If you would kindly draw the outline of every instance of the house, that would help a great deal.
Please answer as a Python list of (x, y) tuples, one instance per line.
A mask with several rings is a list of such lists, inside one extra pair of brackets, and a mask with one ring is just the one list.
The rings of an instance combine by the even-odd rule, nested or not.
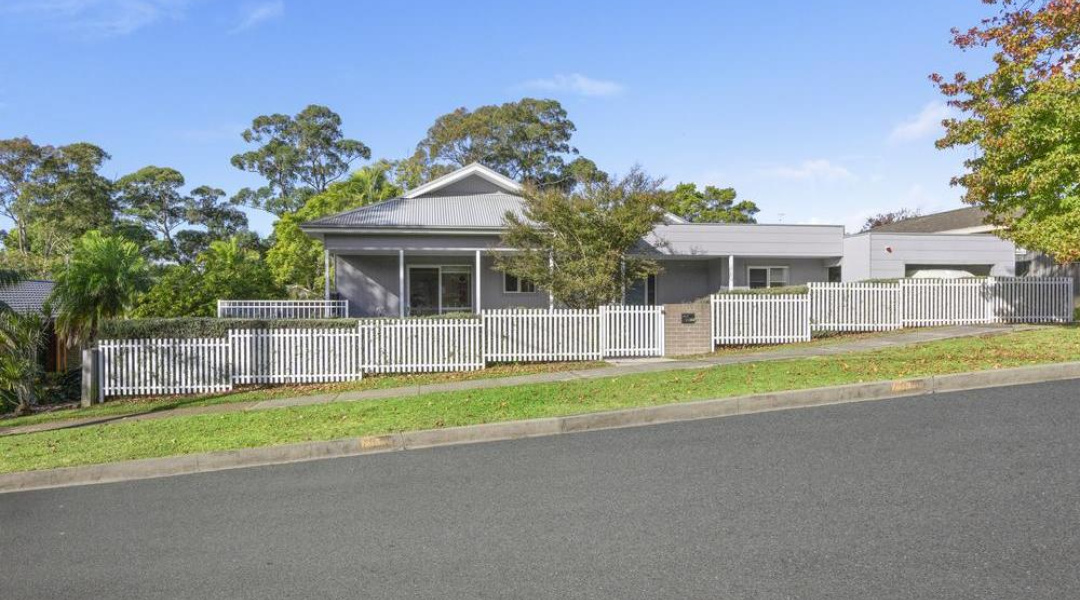
[[(495, 270), (495, 255), (512, 251), (499, 241), (506, 212), (522, 215), (521, 184), (481, 165), (472, 164), (414, 189), (399, 197), (302, 224), (305, 233), (324, 242), (327, 272), (334, 270), (333, 290), (328, 276), (326, 294), (348, 300), (350, 316), (400, 316), (470, 312), (501, 308), (549, 308), (553, 301), (533, 284)], [(911, 245), (913, 250), (904, 255), (898, 268), (875, 254), (889, 249), (861, 249), (859, 245), (873, 240), (869, 237), (850, 244), (841, 225), (719, 224), (689, 223), (671, 214), (637, 247), (641, 255), (657, 259), (663, 272), (627, 288), (624, 303), (646, 305), (689, 302), (723, 289), (774, 287), (853, 278), (847, 271), (847, 252), (855, 252), (858, 278), (903, 276), (908, 264), (946, 264), (960, 253), (998, 273), (1012, 272), (1003, 244), (991, 242), (988, 256), (982, 240), (963, 239), (941, 247), (918, 240), (888, 243), (903, 250)], [(929, 246), (935, 256), (926, 256), (919, 246)]]
[[(13, 285), (0, 287), (0, 300), (18, 314), (45, 313), (45, 304), (53, 289), (55, 282), (44, 280), (24, 280)], [(40, 356), (41, 364), (47, 372), (62, 372), (77, 367), (78, 352), (69, 352), (65, 344), (60, 341), (55, 331), (51, 318), (47, 322), (46, 345)]]
[[(931, 234), (937, 236), (972, 236), (991, 235), (998, 227), (986, 222), (987, 212), (972, 206), (903, 220), (874, 228), (873, 233), (878, 235), (907, 234)], [(1080, 263), (1061, 265), (1045, 254), (1013, 246), (1016, 276), (1049, 277), (1072, 277), (1074, 281), (1074, 298), (1080, 298)]]

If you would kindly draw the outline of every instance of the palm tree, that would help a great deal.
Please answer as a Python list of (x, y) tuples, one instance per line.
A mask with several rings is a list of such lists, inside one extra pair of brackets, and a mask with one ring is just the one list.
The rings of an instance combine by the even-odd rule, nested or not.
[(120, 237), (103, 236), (99, 231), (90, 231), (77, 241), (69, 262), (56, 279), (49, 304), (55, 309), (57, 333), (70, 344), (86, 345), (95, 338), (101, 321), (121, 316), (132, 307), (139, 294), (147, 290), (150, 283), (149, 266), (135, 244)]
[(0, 398), (7, 402), (16, 406), (15, 412), (17, 416), (27, 413), (36, 402), (37, 392), (43, 370), (38, 357), (46, 342), (46, 321), (44, 315), (39, 313), (21, 314), (8, 310), (0, 313), (0, 393)]

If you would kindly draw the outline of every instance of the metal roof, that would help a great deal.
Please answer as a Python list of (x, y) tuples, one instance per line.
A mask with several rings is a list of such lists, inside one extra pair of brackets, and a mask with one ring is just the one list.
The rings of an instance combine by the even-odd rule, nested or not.
[(0, 287), (0, 300), (17, 312), (23, 314), (34, 312), (41, 312), (46, 300), (53, 290), (54, 282), (42, 280), (25, 280), (11, 286)]
[(873, 228), (873, 232), (916, 233), (936, 233), (977, 227), (985, 225), (986, 212), (976, 207), (967, 207), (958, 209), (905, 219)]
[(391, 228), (414, 229), (434, 228), (463, 229), (501, 229), (504, 225), (504, 216), (508, 211), (522, 217), (522, 197), (510, 194), (498, 192), (486, 194), (409, 198), (396, 198), (304, 223), (301, 228), (308, 229), (333, 228)]

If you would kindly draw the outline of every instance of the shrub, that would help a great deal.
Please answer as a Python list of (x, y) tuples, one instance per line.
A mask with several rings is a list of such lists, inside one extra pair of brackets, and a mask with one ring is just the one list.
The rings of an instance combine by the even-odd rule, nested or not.
[(198, 317), (184, 317), (180, 318), (156, 318), (113, 320), (103, 322), (100, 329), (100, 339), (182, 338), (225, 337), (230, 329), (311, 329), (356, 328), (359, 319), (245, 319)]
[(808, 293), (808, 286), (802, 285), (767, 288), (756, 288), (754, 289), (744, 288), (729, 290), (721, 290), (717, 293), (724, 294), (759, 295), (777, 295), (804, 294)]

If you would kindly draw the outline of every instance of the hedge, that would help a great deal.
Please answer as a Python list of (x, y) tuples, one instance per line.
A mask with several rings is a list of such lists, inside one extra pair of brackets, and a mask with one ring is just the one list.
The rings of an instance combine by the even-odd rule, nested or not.
[(307, 328), (311, 329), (352, 328), (357, 327), (358, 319), (276, 319), (272, 320), (199, 317), (184, 317), (180, 318), (154, 318), (111, 320), (103, 322), (99, 330), (99, 339), (185, 338), (225, 337), (230, 329), (274, 329)]
[(718, 293), (722, 295), (728, 294), (743, 295), (779, 295), (802, 294), (808, 293), (808, 286), (802, 285), (767, 288), (756, 288), (752, 289), (746, 288), (741, 288), (730, 290), (720, 290)]
[[(169, 338), (184, 339), (191, 338), (224, 337), (233, 329), (319, 329), (354, 328), (362, 321), (374, 321), (378, 319), (337, 318), (333, 319), (254, 319), (199, 317), (122, 319), (104, 321), (99, 329), (98, 339), (121, 339)], [(425, 319), (476, 318), (472, 313), (420, 316)]]

